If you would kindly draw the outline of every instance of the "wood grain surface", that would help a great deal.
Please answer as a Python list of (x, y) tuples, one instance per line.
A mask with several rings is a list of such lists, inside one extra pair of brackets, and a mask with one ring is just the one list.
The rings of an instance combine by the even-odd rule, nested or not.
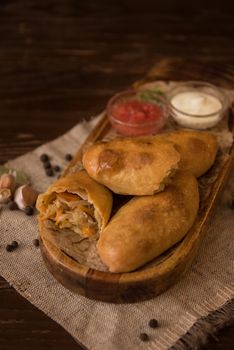
[[(65, 132), (76, 123), (101, 111), (109, 97), (115, 92), (127, 87), (134, 81), (141, 79), (153, 64), (163, 58), (178, 59), (182, 65), (184, 60), (196, 59), (204, 62), (211, 75), (217, 75), (224, 64), (230, 64), (230, 70), (234, 65), (234, 5), (232, 1), (199, 0), (191, 2), (186, 1), (122, 0), (117, 1), (107, 0), (46, 0), (42, 1), (30, 0), (0, 0), (0, 144), (1, 148), (0, 157), (1, 162), (14, 158)], [(0, 350), (55, 349), (82, 349), (65, 331), (15, 292), (4, 280), (0, 279)], [(220, 332), (216, 340), (212, 340), (203, 348), (208, 349), (232, 349), (234, 341), (234, 326)], [(227, 80), (231, 76), (227, 72)]]

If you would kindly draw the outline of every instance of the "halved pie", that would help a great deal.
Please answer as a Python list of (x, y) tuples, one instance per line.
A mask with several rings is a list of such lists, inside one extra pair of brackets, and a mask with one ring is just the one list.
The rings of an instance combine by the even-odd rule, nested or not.
[(61, 178), (51, 185), (45, 193), (39, 195), (36, 206), (39, 212), (39, 220), (51, 220), (59, 230), (66, 228), (80, 234), (81, 236), (86, 237), (92, 236), (100, 232), (106, 225), (110, 216), (112, 208), (112, 193), (106, 188), (89, 177), (85, 170)]

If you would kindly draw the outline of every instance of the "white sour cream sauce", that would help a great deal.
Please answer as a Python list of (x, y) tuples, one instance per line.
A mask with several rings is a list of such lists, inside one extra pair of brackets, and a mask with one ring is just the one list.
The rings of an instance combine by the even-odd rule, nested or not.
[[(191, 91), (179, 93), (172, 98), (171, 101), (172, 106), (178, 110), (173, 109), (173, 116), (177, 123), (184, 126), (196, 129), (206, 129), (211, 127), (215, 125), (221, 118), (220, 112), (222, 105), (219, 99), (209, 94), (201, 92)], [(185, 115), (188, 114), (194, 115), (197, 117), (193, 117), (189, 115)], [(206, 116), (210, 114), (214, 114), (211, 116)], [(184, 113), (180, 113), (180, 111)]]

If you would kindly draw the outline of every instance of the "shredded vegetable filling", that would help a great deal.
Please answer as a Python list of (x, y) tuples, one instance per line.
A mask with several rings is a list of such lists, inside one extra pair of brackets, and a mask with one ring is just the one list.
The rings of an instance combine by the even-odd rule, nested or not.
[(56, 193), (48, 207), (45, 215), (47, 219), (53, 220), (58, 227), (62, 229), (67, 228), (71, 229), (77, 233), (81, 234), (83, 236), (89, 236), (93, 235), (97, 232), (98, 228), (96, 220), (94, 216), (94, 209), (93, 205), (86, 200), (81, 199), (78, 195), (66, 192)]

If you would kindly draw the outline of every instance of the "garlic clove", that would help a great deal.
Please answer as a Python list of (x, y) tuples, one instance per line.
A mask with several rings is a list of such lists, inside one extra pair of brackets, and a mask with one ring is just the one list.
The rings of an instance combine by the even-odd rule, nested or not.
[(23, 186), (20, 187), (15, 190), (14, 200), (16, 203), (19, 209), (23, 210), (26, 206), (23, 196), (22, 192), (22, 188)]
[(23, 194), (26, 204), (30, 206), (34, 206), (36, 202), (37, 198), (39, 194), (32, 186), (28, 185), (24, 185), (23, 188)]
[(15, 189), (16, 185), (16, 181), (14, 176), (11, 174), (5, 173), (1, 175), (0, 180), (0, 189), (8, 189), (10, 190), (12, 195), (14, 194)]
[(37, 199), (39, 193), (31, 186), (29, 185), (23, 185), (16, 189), (15, 193), (14, 200), (17, 204), (19, 208), (19, 209), (23, 210), (28, 206), (34, 206)]
[(8, 188), (1, 188), (0, 191), (0, 204), (4, 204), (9, 202), (12, 196), (12, 193), (10, 189)]

